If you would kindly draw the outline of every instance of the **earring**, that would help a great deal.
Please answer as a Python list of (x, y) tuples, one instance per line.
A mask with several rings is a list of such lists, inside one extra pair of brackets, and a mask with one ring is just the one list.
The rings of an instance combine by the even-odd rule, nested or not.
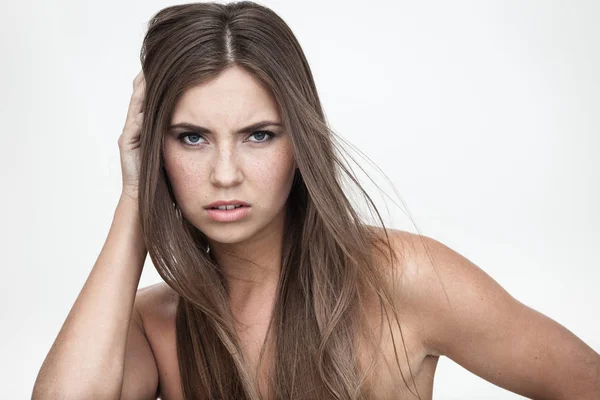
[(210, 251), (210, 247), (208, 243), (207, 246), (206, 253), (209, 253)]

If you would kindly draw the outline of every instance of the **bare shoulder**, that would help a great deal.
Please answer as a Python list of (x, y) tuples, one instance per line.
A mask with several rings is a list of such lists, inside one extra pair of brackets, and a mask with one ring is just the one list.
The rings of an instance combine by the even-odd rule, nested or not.
[[(413, 393), (408, 392), (411, 385), (405, 386), (398, 378), (397, 373), (389, 368), (399, 362), (396, 356), (405, 361), (400, 361), (402, 376), (415, 378), (413, 382), (418, 388), (422, 399), (432, 399), (433, 379), (439, 357), (429, 351), (427, 344), (427, 319), (423, 317), (425, 309), (420, 297), (415, 295), (425, 280), (418, 279), (422, 254), (427, 245), (423, 236), (397, 229), (374, 227), (367, 227), (375, 234), (373, 248), (374, 263), (384, 278), (384, 282), (395, 304), (398, 317), (398, 324), (392, 323), (388, 330), (382, 332), (377, 329), (381, 316), (377, 301), (373, 302), (377, 307), (370, 312), (374, 315), (373, 325), (376, 332), (383, 334), (381, 344), (385, 362), (377, 371), (377, 376), (373, 377), (374, 386), (380, 389), (382, 398), (391, 398), (404, 393), (408, 399)], [(399, 343), (403, 343), (403, 351), (397, 347)]]
[(428, 247), (426, 243), (427, 237), (402, 230), (390, 228), (384, 229), (379, 227), (369, 226), (367, 228), (374, 234), (378, 241), (375, 245), (374, 256), (377, 261), (377, 265), (381, 267), (381, 271), (389, 280), (392, 285), (397, 296), (401, 296), (399, 300), (405, 301), (407, 296), (414, 289), (417, 282), (415, 278), (422, 268), (423, 255), (427, 253)]
[(396, 309), (405, 323), (414, 333), (415, 345), (421, 348), (425, 348), (427, 326), (423, 316), (424, 306), (422, 298), (419, 294), (423, 291), (423, 285), (431, 285), (431, 275), (424, 276), (423, 271), (426, 267), (422, 263), (428, 247), (426, 237), (402, 230), (369, 226), (368, 228), (374, 235), (373, 254), (375, 266), (384, 279), (384, 283), (393, 299)]
[[(382, 272), (390, 286), (391, 292), (399, 309), (405, 317), (412, 322), (414, 329), (418, 330), (421, 343), (427, 350), (427, 354), (438, 356), (441, 353), (430, 345), (430, 331), (434, 328), (430, 321), (439, 319), (438, 313), (446, 314), (449, 310), (449, 292), (461, 292), (455, 288), (457, 275), (462, 270), (455, 265), (464, 258), (440, 242), (427, 236), (397, 229), (388, 229), (374, 228), (378, 233), (383, 245), (379, 251), (375, 251), (378, 265), (382, 266)], [(389, 240), (391, 252), (385, 248)], [(469, 270), (464, 274), (473, 274), (473, 270)]]
[(444, 355), (476, 375), (500, 387), (529, 398), (597, 398), (600, 393), (600, 356), (588, 345), (559, 323), (517, 300), (481, 267), (456, 250), (437, 240), (427, 236), (395, 233), (397, 247), (406, 251), (406, 271), (403, 275), (404, 291), (401, 298), (415, 311), (412, 315), (417, 317), (421, 339), (428, 355)]
[(155, 357), (158, 369), (160, 398), (167, 399), (182, 399), (179, 369), (176, 342), (176, 315), (179, 296), (173, 289), (164, 282), (161, 282), (139, 289), (137, 295), (139, 299), (135, 300), (139, 303), (139, 311), (142, 318), (145, 332)]
[(138, 289), (136, 297), (136, 307), (142, 318), (145, 330), (150, 326), (154, 326), (158, 323), (162, 323), (174, 320), (176, 310), (178, 297), (175, 291), (164, 282), (161, 282)]
[(387, 237), (382, 229), (381, 234), (384, 240), (388, 239), (392, 250), (394, 259), (386, 258), (385, 262), (381, 263), (391, 285), (393, 297), (404, 316), (411, 321), (414, 328), (418, 332), (419, 342), (427, 354), (434, 356), (442, 355), (439, 351), (431, 345), (430, 332), (434, 327), (430, 320), (439, 320), (439, 315), (447, 313), (448, 288), (452, 285), (454, 272), (447, 268), (448, 262), (441, 258), (447, 257), (447, 252), (452, 251), (439, 242), (427, 236), (396, 229), (387, 229)]

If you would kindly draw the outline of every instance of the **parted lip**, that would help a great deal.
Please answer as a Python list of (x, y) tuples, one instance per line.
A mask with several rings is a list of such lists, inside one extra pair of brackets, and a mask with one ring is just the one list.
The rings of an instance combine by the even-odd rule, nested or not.
[(240, 200), (229, 200), (227, 201), (223, 200), (219, 200), (210, 204), (205, 207), (206, 209), (216, 207), (223, 205), (237, 205), (250, 206), (247, 203)]

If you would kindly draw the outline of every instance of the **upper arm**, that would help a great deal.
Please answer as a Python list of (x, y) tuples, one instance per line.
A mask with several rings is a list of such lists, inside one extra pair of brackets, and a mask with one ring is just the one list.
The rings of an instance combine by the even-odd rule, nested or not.
[[(560, 324), (515, 299), (485, 272), (466, 258), (439, 242), (426, 236), (413, 235), (414, 264), (411, 268), (409, 291), (410, 306), (416, 308), (424, 328), (423, 337), (424, 345), (429, 354), (446, 356), (473, 373), (494, 384), (521, 395), (536, 399), (585, 399), (600, 398), (600, 355)], [(430, 255), (436, 269), (431, 266)]]
[(153, 353), (145, 332), (141, 315), (139, 310), (148, 299), (149, 294), (144, 288), (137, 291), (128, 334), (124, 367), (124, 374), (121, 395), (121, 400), (138, 400), (157, 399), (158, 379), (158, 371)]

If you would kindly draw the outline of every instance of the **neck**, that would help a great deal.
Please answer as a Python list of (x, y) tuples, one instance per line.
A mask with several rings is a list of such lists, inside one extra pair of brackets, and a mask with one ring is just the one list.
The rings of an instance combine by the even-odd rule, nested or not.
[(275, 294), (281, 270), (284, 222), (284, 218), (276, 218), (273, 222), (247, 240), (236, 243), (224, 243), (210, 242), (210, 251), (217, 260), (228, 284), (229, 294), (232, 309), (238, 311), (251, 310), (271, 302)]

